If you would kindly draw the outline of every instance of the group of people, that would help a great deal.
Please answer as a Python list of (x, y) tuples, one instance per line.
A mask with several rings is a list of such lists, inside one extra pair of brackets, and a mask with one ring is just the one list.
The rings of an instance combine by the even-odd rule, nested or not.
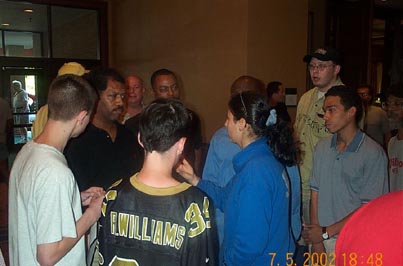
[[(151, 74), (151, 87), (155, 99), (146, 106), (143, 102), (145, 88), (143, 79), (135, 75), (124, 78), (114, 69), (102, 67), (87, 71), (77, 63), (66, 63), (50, 86), (45, 118), (38, 115), (34, 124), (35, 138), (24, 146), (17, 156), (11, 171), (9, 190), (9, 249), (11, 265), (276, 265), (298, 265), (307, 259), (319, 265), (324, 264), (322, 254), (334, 254), (336, 239), (341, 251), (353, 253), (352, 237), (354, 224), (347, 221), (365, 213), (361, 206), (392, 190), (402, 189), (403, 89), (400, 85), (392, 85), (387, 103), (388, 115), (401, 122), (397, 134), (389, 143), (389, 158), (393, 177), (388, 178), (388, 160), (383, 148), (363, 131), (366, 113), (359, 93), (345, 86), (340, 79), (341, 57), (335, 49), (319, 49), (304, 58), (315, 87), (304, 94), (299, 101), (294, 126), (284, 103), (284, 88), (280, 82), (271, 82), (266, 87), (262, 81), (252, 76), (240, 76), (231, 86), (225, 127), (218, 129), (212, 137), (203, 170), (200, 117), (180, 101), (180, 87), (175, 73), (167, 69), (160, 69)], [(392, 256), (385, 249), (382, 259), (385, 263)], [(349, 265), (341, 262), (342, 256), (336, 256), (337, 265)], [(311, 251), (304, 249), (309, 244)]]
[[(341, 254), (337, 255), (335, 244), (342, 246), (345, 236), (338, 241), (339, 235), (343, 237), (343, 228), (348, 228), (353, 225), (345, 226), (351, 218), (363, 213), (358, 210), (372, 200), (391, 191), (402, 190), (403, 173), (401, 169), (392, 170), (392, 161), (402, 161), (402, 141), (390, 142), (389, 149), (390, 169), (388, 177), (388, 158), (382, 146), (385, 129), (381, 126), (378, 133), (381, 137), (376, 139), (375, 128), (368, 118), (373, 117), (370, 113), (369, 103), (362, 99), (364, 93), (361, 87), (356, 90), (346, 87), (342, 82), (339, 76), (341, 69), (341, 55), (336, 49), (318, 49), (312, 54), (304, 57), (304, 61), (308, 64), (308, 68), (314, 88), (304, 94), (298, 103), (295, 127), (304, 152), (300, 165), (302, 189), (303, 220), (302, 245), (310, 244), (310, 256), (315, 253), (317, 256), (308, 257), (320, 265), (332, 260), (331, 253), (338, 265), (350, 265)], [(401, 245), (402, 239), (391, 235), (384, 235), (390, 242), (388, 246), (381, 245), (376, 241), (365, 241), (361, 238), (347, 250), (343, 250), (348, 259), (369, 257), (368, 252), (382, 252), (384, 265), (403, 263), (400, 255), (392, 253), (393, 249), (387, 249), (393, 245)], [(402, 84), (394, 84), (389, 89), (388, 106), (387, 110), (390, 117), (399, 121), (401, 129), (403, 118), (403, 89)], [(386, 211), (391, 215), (403, 210), (395, 205)], [(370, 229), (377, 218), (366, 220)], [(398, 133), (393, 139), (400, 140), (402, 135)], [(399, 154), (391, 154), (391, 150), (399, 150)], [(366, 253), (360, 253), (362, 247), (366, 247)], [(371, 135), (365, 134), (368, 129)], [(395, 197), (401, 198), (398, 192)], [(350, 228), (349, 234), (355, 230)], [(378, 214), (372, 213), (374, 218)], [(350, 235), (348, 239), (354, 239)]]

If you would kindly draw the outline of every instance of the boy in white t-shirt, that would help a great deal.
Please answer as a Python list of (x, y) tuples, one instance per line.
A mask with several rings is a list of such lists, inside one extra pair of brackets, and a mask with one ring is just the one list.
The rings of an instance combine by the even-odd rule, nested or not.
[(388, 146), (389, 168), (390, 187), (390, 191), (403, 190), (403, 83), (400, 84), (392, 85), (389, 89), (387, 101), (385, 107), (388, 113), (389, 119), (394, 124), (396, 125), (397, 133), (395, 136), (390, 139)]
[[(85, 245), (83, 236), (98, 219), (101, 213), (101, 206), (104, 193), (103, 189), (94, 187), (80, 193), (77, 184), (64, 156), (63, 151), (69, 139), (81, 135), (88, 123), (97, 98), (95, 90), (81, 77), (74, 75), (64, 75), (55, 79), (51, 84), (48, 97), (49, 113), (49, 118), (42, 133), (38, 137), (24, 145), (16, 158), (10, 174), (9, 195), (9, 243), (10, 265), (20, 266), (53, 265), (85, 265)], [(84, 213), (82, 213), (82, 206), (88, 206)]]

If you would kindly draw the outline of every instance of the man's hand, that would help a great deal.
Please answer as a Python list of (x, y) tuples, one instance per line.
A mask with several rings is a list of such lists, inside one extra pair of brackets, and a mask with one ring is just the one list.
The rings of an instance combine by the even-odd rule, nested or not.
[(309, 244), (316, 244), (321, 243), (323, 242), (322, 233), (322, 228), (320, 225), (314, 224), (303, 224), (303, 227), (302, 236), (305, 242)]
[(90, 188), (86, 190), (81, 192), (81, 201), (83, 206), (88, 206), (93, 198), (103, 197), (105, 193), (104, 189), (100, 187), (90, 187)]
[(94, 224), (100, 218), (101, 214), (102, 205), (105, 193), (104, 192), (100, 194), (92, 196), (89, 203), (88, 207), (85, 212), (91, 212), (92, 216), (94, 220)]

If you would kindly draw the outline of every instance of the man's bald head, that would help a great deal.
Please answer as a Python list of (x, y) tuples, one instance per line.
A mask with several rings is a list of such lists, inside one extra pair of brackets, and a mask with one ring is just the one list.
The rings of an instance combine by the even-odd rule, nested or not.
[(246, 75), (245, 75), (238, 77), (233, 83), (231, 87), (231, 96), (238, 94), (241, 92), (250, 91), (254, 91), (259, 93), (263, 95), (265, 95), (265, 84), (260, 80), (254, 77)]

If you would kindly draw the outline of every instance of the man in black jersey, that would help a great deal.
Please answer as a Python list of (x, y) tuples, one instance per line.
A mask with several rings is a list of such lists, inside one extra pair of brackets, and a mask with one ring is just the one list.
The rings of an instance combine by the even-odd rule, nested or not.
[(100, 223), (100, 233), (99, 240), (100, 256), (99, 260), (101, 265), (120, 265), (120, 264), (141, 266), (148, 265), (193, 265), (217, 265), (217, 258), (218, 244), (215, 223), (214, 208), (205, 193), (186, 183), (181, 183), (172, 176), (172, 170), (181, 159), (188, 132), (189, 122), (189, 115), (186, 109), (179, 101), (172, 99), (156, 99), (144, 110), (139, 119), (139, 127), (140, 131), (139, 140), (145, 151), (145, 158), (143, 166), (140, 172), (127, 179), (118, 180), (106, 193)]

